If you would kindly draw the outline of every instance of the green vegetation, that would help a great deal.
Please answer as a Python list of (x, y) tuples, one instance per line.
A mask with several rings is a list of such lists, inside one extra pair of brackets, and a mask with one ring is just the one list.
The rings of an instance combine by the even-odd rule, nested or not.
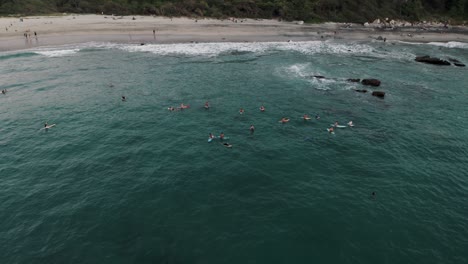
[(0, 15), (31, 15), (57, 13), (100, 13), (122, 15), (137, 14), (171, 16), (223, 17), (275, 18), (289, 20), (303, 20), (307, 22), (329, 21), (344, 22), (359, 22), (372, 21), (377, 18), (405, 19), (413, 21), (427, 19), (451, 20), (462, 21), (468, 19), (468, 0), (171, 0), (41, 0), (0, 0)]

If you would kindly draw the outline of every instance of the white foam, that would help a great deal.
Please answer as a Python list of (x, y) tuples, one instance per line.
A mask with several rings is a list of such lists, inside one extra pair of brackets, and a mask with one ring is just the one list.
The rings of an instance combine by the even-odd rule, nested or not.
[(338, 81), (334, 79), (318, 78), (311, 78), (309, 81), (315, 89), (322, 90), (331, 90), (333, 84), (337, 83)]
[(458, 42), (430, 42), (426, 44), (432, 45), (449, 48), (455, 48), (468, 49), (468, 43)]
[(235, 52), (250, 52), (261, 53), (266, 50), (267, 46), (259, 43), (191, 43), (189, 44), (168, 44), (130, 45), (121, 45), (115, 46), (119, 49), (131, 52), (148, 52), (159, 55), (175, 55), (198, 56), (216, 56), (224, 53)]
[(344, 43), (333, 41), (306, 41), (304, 42), (232, 42), (210, 43), (190, 43), (168, 44), (148, 44), (144, 45), (134, 44), (126, 44), (104, 43), (91, 42), (82, 44), (78, 46), (65, 46), (58, 48), (33, 51), (39, 54), (51, 57), (56, 57), (73, 55), (82, 49), (91, 48), (116, 49), (128, 52), (137, 52), (150, 53), (163, 56), (169, 56), (173, 55), (180, 56), (197, 56), (212, 57), (224, 54), (247, 53), (251, 53), (260, 54), (279, 51), (294, 51), (305, 55), (322, 54), (355, 55), (362, 55), (380, 58), (389, 58), (404, 59), (410, 56), (397, 51), (385, 51), (376, 48), (368, 44), (356, 43)]
[(130, 52), (147, 52), (159, 55), (174, 55), (197, 56), (216, 56), (222, 54), (226, 54), (234, 52), (243, 52), (260, 53), (279, 51), (294, 51), (305, 54), (315, 54), (319, 53), (332, 54), (354, 54), (358, 53), (363, 54), (375, 53), (373, 48), (368, 45), (352, 43), (350, 44), (344, 44), (325, 41), (308, 41), (306, 42), (265, 42), (237, 43), (233, 42), (211, 43), (159, 44), (134, 45), (122, 44), (96, 44), (95, 47), (115, 49), (114, 48)]
[(292, 75), (294, 77), (299, 77), (303, 78), (311, 75), (310, 71), (308, 71), (309, 63), (306, 63), (302, 64), (295, 64), (288, 67), (284, 70), (286, 71), (288, 75)]
[(43, 50), (33, 51), (38, 54), (49, 57), (60, 57), (67, 56), (75, 54), (81, 50), (79, 49), (59, 49), (55, 50)]
[(458, 48), (467, 49), (468, 47), (468, 43), (460, 42), (430, 42), (426, 43), (420, 42), (411, 42), (399, 41), (395, 41), (395, 42), (403, 44), (414, 45), (430, 45), (442, 47), (451, 48)]

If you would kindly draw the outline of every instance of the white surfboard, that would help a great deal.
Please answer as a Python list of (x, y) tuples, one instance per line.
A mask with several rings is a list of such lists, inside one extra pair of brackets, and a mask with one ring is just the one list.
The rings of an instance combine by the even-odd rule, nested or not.
[(331, 124), (330, 126), (338, 128), (345, 128), (348, 126), (338, 125)]

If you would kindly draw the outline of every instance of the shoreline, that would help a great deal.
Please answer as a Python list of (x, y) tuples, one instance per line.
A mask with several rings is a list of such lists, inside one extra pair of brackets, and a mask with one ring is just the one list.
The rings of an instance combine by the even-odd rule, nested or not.
[(36, 16), (19, 18), (13, 17), (0, 17), (0, 52), (62, 45), (79, 44), (89, 42), (101, 42), (139, 44), (159, 44), (205, 42), (258, 42), (311, 41), (335, 39), (342, 41), (358, 41), (381, 40), (425, 43), (430, 42), (448, 42), (452, 41), (468, 43), (468, 28), (459, 26), (444, 28), (439, 26), (427, 27), (400, 27), (393, 29), (385, 29), (357, 24), (341, 23), (303, 24), (299, 22), (283, 22), (275, 20), (245, 19), (234, 18), (221, 20), (215, 19), (173, 18), (166, 17), (136, 16), (77, 15), (70, 14), (62, 16)]

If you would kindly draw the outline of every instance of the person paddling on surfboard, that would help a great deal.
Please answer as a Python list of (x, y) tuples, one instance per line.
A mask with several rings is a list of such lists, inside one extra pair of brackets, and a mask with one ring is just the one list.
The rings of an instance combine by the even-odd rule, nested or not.
[(284, 117), (279, 121), (284, 124), (285, 123), (289, 122), (289, 118)]
[(250, 130), (250, 134), (253, 135), (255, 130), (255, 128), (253, 124), (252, 124), (249, 129)]
[(223, 143), (224, 146), (228, 148), (231, 148), (233, 146), (231, 144), (227, 143)]
[(310, 117), (306, 114), (304, 114), (303, 117), (304, 120), (310, 120)]
[(244, 113), (244, 109), (242, 108), (240, 108), (239, 112), (242, 116)]
[(210, 107), (209, 103), (210, 102), (206, 101), (204, 107), (205, 109), (209, 109)]
[(334, 133), (334, 129), (335, 128), (331, 127), (328, 129), (329, 133)]
[(263, 112), (265, 111), (265, 107), (263, 105), (260, 107), (260, 111)]
[(211, 133), (209, 133), (209, 138), (212, 139), (216, 137)]
[(353, 121), (349, 121), (348, 124), (348, 126), (353, 127), (354, 126)]
[(126, 97), (124, 96), (122, 96), (121, 99), (124, 103), (126, 101)]
[(223, 140), (225, 136), (223, 132), (221, 132), (219, 137), (221, 141), (222, 140)]
[(335, 120), (334, 127), (338, 127), (339, 124), (337, 120), (336, 122)]
[(319, 120), (320, 118), (320, 116), (318, 114), (315, 116), (316, 120)]

